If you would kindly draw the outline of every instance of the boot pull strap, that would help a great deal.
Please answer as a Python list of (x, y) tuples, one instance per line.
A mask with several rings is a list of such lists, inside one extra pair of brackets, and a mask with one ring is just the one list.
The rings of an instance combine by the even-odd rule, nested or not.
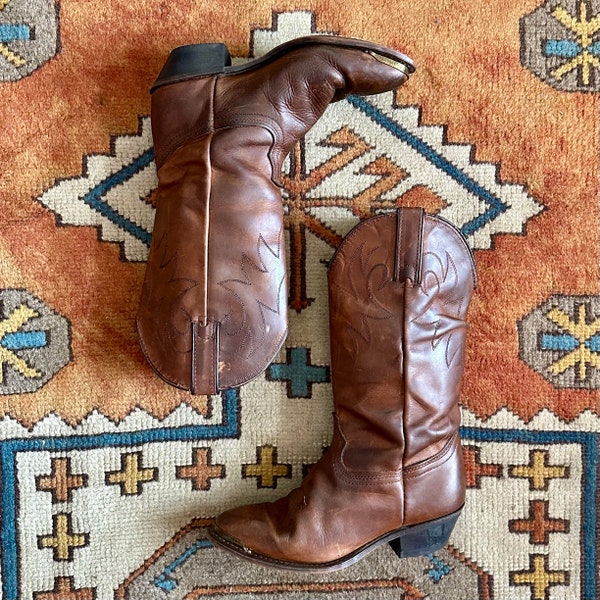
[(424, 217), (424, 210), (421, 208), (398, 208), (397, 215), (396, 252), (394, 270), (394, 281), (403, 282), (410, 279), (414, 285), (420, 285), (421, 281), (423, 223)]

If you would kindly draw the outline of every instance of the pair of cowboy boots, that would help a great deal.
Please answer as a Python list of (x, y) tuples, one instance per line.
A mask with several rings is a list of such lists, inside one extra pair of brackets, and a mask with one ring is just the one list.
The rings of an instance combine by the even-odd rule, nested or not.
[[(215, 543), (243, 557), (269, 566), (306, 571), (327, 571), (346, 567), (388, 541), (400, 557), (429, 553), (445, 545), (464, 502), (465, 480), (458, 429), (460, 420), (458, 405), (466, 328), (465, 315), (475, 284), (474, 261), (462, 236), (451, 224), (420, 209), (402, 209), (363, 221), (346, 236), (329, 266), (331, 369), (335, 410), (332, 445), (296, 490), (277, 502), (249, 505), (222, 513), (208, 532)], [(287, 332), (287, 293), (279, 174), (286, 155), (332, 103), (351, 94), (374, 94), (397, 88), (415, 68), (404, 54), (365, 41), (331, 36), (310, 36), (288, 42), (255, 61), (232, 68), (226, 47), (221, 44), (187, 46), (172, 51), (152, 90), (152, 122), (159, 187), (156, 221), (137, 320), (139, 341), (150, 364), (166, 382), (200, 395), (241, 385), (264, 371), (283, 343)]]

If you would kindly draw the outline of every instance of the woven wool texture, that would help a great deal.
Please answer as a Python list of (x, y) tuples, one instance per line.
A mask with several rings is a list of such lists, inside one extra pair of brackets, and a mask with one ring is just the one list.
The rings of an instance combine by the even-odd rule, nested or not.
[[(598, 597), (598, 443), (600, 439), (599, 150), (600, 0), (392, 1), (259, 0), (217, 4), (208, 0), (152, 1), (0, 0), (0, 399), (1, 511), (0, 597), (6, 600), (194, 599), (199, 597), (508, 600), (593, 600)], [(399, 561), (387, 546), (349, 569), (325, 576), (291, 574), (245, 565), (210, 546), (204, 528), (219, 511), (246, 502), (276, 499), (294, 487), (331, 441), (331, 398), (326, 268), (343, 237), (360, 219), (401, 206), (422, 206), (461, 228), (474, 252), (480, 283), (470, 308), (466, 366), (461, 396), (462, 434), (467, 473), (467, 503), (448, 546), (434, 555)], [(364, 38), (401, 50), (416, 60), (417, 72), (396, 92), (333, 104), (287, 159), (282, 176), (289, 278), (290, 331), (284, 347), (265, 373), (249, 384), (214, 397), (192, 396), (160, 381), (143, 358), (136, 339), (134, 322), (152, 230), (157, 184), (150, 127), (150, 87), (172, 48), (189, 43), (225, 42), (237, 63), (259, 56), (286, 40), (315, 32)]]

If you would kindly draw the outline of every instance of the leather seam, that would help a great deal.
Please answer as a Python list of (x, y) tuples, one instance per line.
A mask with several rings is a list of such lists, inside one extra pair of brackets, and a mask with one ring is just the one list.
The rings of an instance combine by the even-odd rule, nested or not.
[(211, 371), (211, 386), (215, 393), (219, 392), (218, 373), (218, 368), (220, 352), (219, 353), (220, 337), (220, 322), (216, 321), (213, 325), (214, 329), (213, 353), (213, 368)]
[(276, 173), (276, 166), (273, 158), (272, 153), (275, 148), (281, 148), (283, 140), (283, 133), (277, 121), (270, 116), (259, 113), (243, 113), (230, 119), (225, 120), (214, 130), (217, 131), (223, 129), (243, 127), (261, 127), (268, 131), (272, 137), (272, 141), (271, 146), (268, 152), (268, 156), (271, 167), (271, 179), (273, 183), (280, 187), (282, 186), (278, 173)]
[(270, 130), (278, 140), (282, 138), (282, 132), (280, 127), (277, 122), (273, 118), (261, 113), (241, 113), (230, 119), (224, 119), (222, 123), (220, 121), (218, 126), (215, 126), (215, 130), (223, 129), (230, 127), (249, 126), (261, 125)]
[(340, 479), (345, 483), (349, 485), (358, 486), (364, 485), (366, 483), (370, 484), (378, 482), (384, 484), (392, 484), (401, 482), (403, 479), (403, 474), (402, 470), (390, 472), (385, 472), (372, 474), (364, 472), (352, 472), (347, 470), (345, 466), (341, 463), (339, 459), (336, 459), (333, 463), (334, 470)]
[(335, 472), (338, 477), (347, 484), (359, 486), (368, 483), (378, 482), (391, 484), (403, 481), (403, 471), (401, 467), (399, 470), (372, 473), (365, 471), (352, 471), (347, 468), (343, 461), (343, 457), (347, 444), (338, 420), (337, 428), (339, 435), (338, 442), (341, 447), (332, 465)]
[(416, 255), (414, 258), (414, 262), (405, 260), (405, 257), (412, 258), (411, 254), (405, 251), (406, 232), (407, 228), (405, 216), (406, 214), (401, 207), (396, 211), (397, 219), (396, 217), (395, 253), (393, 281), (403, 283), (410, 279), (413, 286), (420, 286), (422, 277), (423, 240), (424, 236), (423, 227), (425, 214), (423, 209), (418, 209), (418, 233), (416, 241)]
[(396, 213), (396, 238), (395, 242), (396, 246), (395, 250), (394, 271), (393, 281), (398, 283), (400, 276), (400, 263), (399, 256), (401, 252), (402, 245), (403, 219), (403, 214), (399, 208)]
[(214, 77), (211, 94), (211, 105), (209, 109), (210, 120), (208, 124), (204, 123), (189, 130), (179, 132), (168, 136), (162, 146), (166, 148), (165, 152), (157, 153), (155, 147), (155, 161), (157, 171), (164, 165), (173, 153), (187, 143), (194, 143), (206, 135), (215, 131), (214, 122), (215, 100), (216, 92), (216, 88), (218, 77)]
[(454, 447), (456, 439), (458, 438), (458, 432), (455, 432), (441, 450), (431, 457), (421, 462), (405, 467), (404, 472), (406, 479), (416, 477), (433, 468), (440, 462), (445, 462)]
[(163, 144), (168, 149), (165, 153), (161, 152), (156, 157), (156, 167), (158, 171), (175, 152), (181, 148), (186, 144), (191, 144), (199, 140), (209, 134), (214, 132), (214, 128), (204, 126), (195, 128), (190, 131), (182, 132), (170, 136)]
[(192, 395), (196, 395), (196, 385), (197, 363), (196, 359), (197, 349), (197, 345), (196, 338), (198, 334), (197, 328), (199, 324), (194, 320), (191, 325), (192, 325), (192, 345), (191, 368), (191, 387), (190, 391)]
[(422, 280), (422, 270), (423, 250), (424, 228), (424, 224), (425, 214), (424, 209), (421, 209), (419, 215), (419, 229), (417, 255), (415, 277), (414, 281), (415, 285), (421, 286)]

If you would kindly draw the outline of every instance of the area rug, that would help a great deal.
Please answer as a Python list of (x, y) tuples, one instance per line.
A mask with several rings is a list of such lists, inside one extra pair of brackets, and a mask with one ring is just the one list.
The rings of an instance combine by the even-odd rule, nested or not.
[[(593, 600), (598, 598), (598, 445), (600, 438), (599, 152), (600, 0), (479, 0), (451, 2), (284, 0), (192, 1), (0, 0), (0, 364), (1, 598), (11, 600), (330, 598), (431, 600)], [(331, 397), (326, 268), (343, 236), (362, 218), (415, 204), (446, 218), (462, 230), (474, 252), (480, 283), (470, 310), (466, 368), (461, 398), (463, 447), (467, 468), (467, 503), (449, 543), (441, 552), (401, 561), (385, 546), (351, 568), (325, 576), (291, 574), (247, 565), (211, 546), (204, 529), (219, 511), (243, 502), (274, 499), (293, 489), (331, 441)], [(290, 332), (284, 347), (265, 373), (247, 385), (211, 397), (193, 396), (162, 383), (143, 360), (133, 324), (153, 225), (156, 182), (149, 115), (151, 85), (171, 48), (190, 43), (224, 41), (238, 63), (261, 55), (283, 41), (314, 32), (365, 38), (402, 50), (416, 60), (418, 70), (398, 92), (369, 97), (351, 97), (333, 105), (293, 151), (282, 173), (289, 277)]]

